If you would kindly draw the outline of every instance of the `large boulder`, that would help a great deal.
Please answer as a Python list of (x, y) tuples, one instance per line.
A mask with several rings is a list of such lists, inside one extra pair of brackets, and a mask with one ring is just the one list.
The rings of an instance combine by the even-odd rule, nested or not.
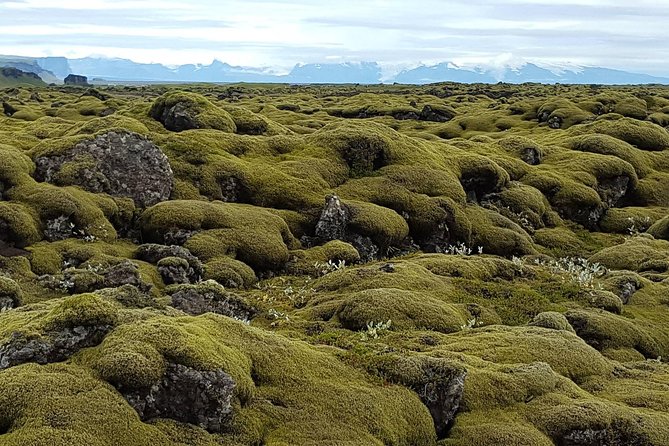
[(148, 388), (133, 390), (121, 390), (121, 392), (132, 407), (136, 410), (143, 421), (158, 418), (167, 418), (196, 425), (213, 433), (223, 432), (232, 416), (232, 401), (234, 394), (235, 382), (224, 370), (202, 371), (178, 364), (168, 364), (161, 380)]
[(212, 280), (208, 280), (195, 285), (175, 285), (168, 287), (166, 291), (171, 297), (171, 305), (191, 315), (199, 315), (207, 313), (214, 313), (219, 314), (243, 321), (248, 321), (256, 314), (256, 310), (250, 305), (240, 296), (234, 293), (226, 291), (223, 286)]
[(64, 79), (64, 83), (65, 85), (76, 86), (89, 86), (88, 79), (86, 76), (80, 75), (70, 74)]
[(91, 192), (98, 193), (102, 192), (115, 196), (132, 198), (138, 206), (147, 207), (168, 199), (172, 191), (174, 180), (172, 170), (166, 156), (158, 147), (145, 137), (131, 132), (109, 132), (93, 139), (80, 142), (72, 148), (57, 155), (47, 155), (38, 157), (35, 162), (37, 167), (35, 175), (38, 180), (63, 185), (77, 185)]
[(40, 364), (44, 364), (64, 361), (81, 349), (95, 346), (101, 343), (104, 338), (113, 327), (109, 325), (93, 325), (85, 326), (66, 327), (59, 331), (49, 333), (39, 337), (29, 337), (20, 332), (13, 333), (9, 341), (0, 347), (0, 370), (26, 363), (32, 362)]

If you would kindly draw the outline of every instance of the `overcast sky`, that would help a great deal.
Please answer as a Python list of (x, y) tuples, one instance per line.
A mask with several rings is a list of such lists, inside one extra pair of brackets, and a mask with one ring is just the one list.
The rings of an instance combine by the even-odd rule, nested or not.
[(453, 61), (459, 64), (519, 62), (525, 60), (545, 63), (605, 66), (659, 75), (669, 75), (669, 0), (318, 0), (193, 0), (180, 2), (169, 0), (54, 0), (0, 0), (0, 54), (80, 57), (100, 55), (167, 64), (208, 63), (215, 59), (238, 65), (288, 67), (301, 62), (375, 61), (395, 65)]

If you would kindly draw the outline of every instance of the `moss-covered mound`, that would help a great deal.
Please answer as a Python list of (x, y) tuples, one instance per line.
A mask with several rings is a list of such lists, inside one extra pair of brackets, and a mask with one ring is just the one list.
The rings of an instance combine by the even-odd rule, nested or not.
[(521, 445), (669, 445), (669, 134), (669, 98), (660, 86), (445, 85), (315, 86), (262, 85), (120, 86), (89, 89), (19, 85), (1, 91), (0, 139), (0, 444), (231, 446), (343, 445), (414, 446)]

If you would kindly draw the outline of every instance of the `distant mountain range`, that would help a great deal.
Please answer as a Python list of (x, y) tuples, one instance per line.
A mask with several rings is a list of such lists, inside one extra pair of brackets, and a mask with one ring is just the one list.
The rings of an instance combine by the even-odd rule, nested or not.
[(9, 56), (0, 56), (0, 66), (6, 66), (37, 74), (46, 82), (59, 82), (70, 74), (84, 75), (95, 83), (113, 82), (117, 83), (130, 82), (136, 83), (149, 82), (243, 82), (266, 83), (349, 83), (372, 84), (385, 83), (424, 84), (448, 81), (467, 83), (495, 83), (499, 82), (518, 83), (532, 82), (536, 83), (591, 84), (669, 84), (669, 77), (660, 77), (599, 67), (545, 68), (531, 62), (519, 66), (488, 67), (484, 66), (462, 67), (446, 62), (429, 66), (423, 65), (402, 71), (390, 76), (384, 74), (380, 64), (373, 62), (364, 62), (333, 64), (297, 64), (288, 74), (278, 74), (268, 68), (240, 67), (217, 61), (209, 65), (191, 64), (172, 67), (157, 63), (147, 64), (124, 59), (98, 58), (93, 57), (74, 59), (59, 57), (32, 58)]

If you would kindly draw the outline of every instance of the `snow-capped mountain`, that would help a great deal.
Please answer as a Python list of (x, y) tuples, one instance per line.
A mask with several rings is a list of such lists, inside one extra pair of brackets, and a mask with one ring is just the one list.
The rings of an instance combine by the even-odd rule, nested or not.
[(486, 65), (457, 65), (451, 62), (444, 62), (431, 65), (421, 65), (393, 72), (387, 67), (375, 62), (357, 62), (312, 64), (297, 64), (288, 73), (267, 67), (247, 67), (235, 66), (216, 60), (209, 65), (191, 64), (172, 67), (157, 63), (139, 63), (125, 59), (94, 57), (71, 59), (60, 57), (31, 58), (7, 56), (0, 56), (0, 66), (13, 66), (23, 69), (30, 68), (48, 82), (63, 78), (70, 74), (84, 75), (91, 79), (101, 79), (118, 82), (249, 82), (302, 83), (350, 83), (371, 84), (384, 83), (425, 84), (449, 81), (468, 83), (495, 83), (499, 82), (518, 83), (532, 82), (537, 83), (590, 84), (669, 84), (669, 77), (660, 77), (600, 67), (584, 67), (571, 65), (549, 66), (515, 60), (503, 61)]

